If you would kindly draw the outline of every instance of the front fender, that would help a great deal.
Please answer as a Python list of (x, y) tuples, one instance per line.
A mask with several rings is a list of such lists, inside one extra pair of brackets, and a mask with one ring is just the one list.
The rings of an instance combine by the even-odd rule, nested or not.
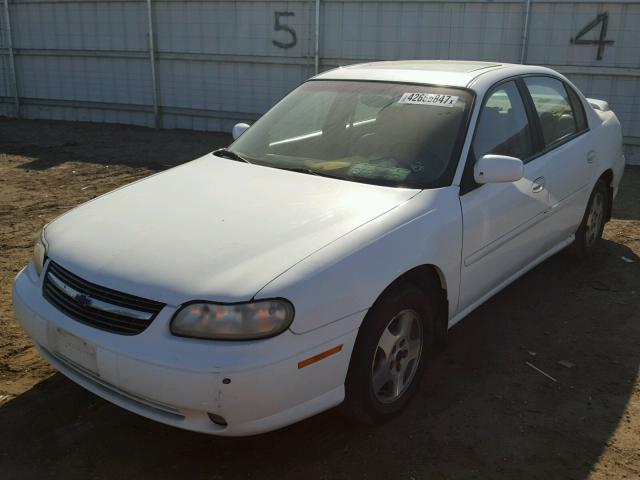
[[(256, 298), (283, 297), (293, 301), (296, 313), (291, 329), (295, 333), (305, 333), (369, 308), (388, 285), (407, 271), (424, 264), (431, 264), (439, 268), (445, 278), (451, 315), (456, 314), (460, 281), (460, 264), (462, 241), (462, 220), (457, 186), (442, 189), (426, 190), (379, 218), (366, 224), (323, 248), (274, 279), (256, 294)], [(362, 316), (351, 316), (359, 322)]]

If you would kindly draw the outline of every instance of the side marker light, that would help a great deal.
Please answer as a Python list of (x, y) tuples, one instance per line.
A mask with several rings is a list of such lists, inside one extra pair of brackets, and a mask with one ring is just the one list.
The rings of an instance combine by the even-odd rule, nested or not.
[(337, 346), (318, 354), (308, 358), (299, 362), (298, 363), (298, 369), (301, 369), (310, 365), (326, 358), (341, 351), (343, 346), (342, 344)]

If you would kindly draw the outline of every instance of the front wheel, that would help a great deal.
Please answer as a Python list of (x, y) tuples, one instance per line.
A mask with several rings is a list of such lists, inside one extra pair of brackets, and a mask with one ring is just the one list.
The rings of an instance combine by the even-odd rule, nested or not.
[(602, 236), (609, 206), (609, 190), (605, 182), (600, 179), (596, 184), (592, 192), (581, 224), (576, 232), (574, 244), (571, 247), (571, 251), (577, 258), (587, 258), (593, 254)]
[(436, 299), (411, 284), (406, 283), (396, 286), (384, 294), (369, 311), (360, 330), (353, 353), (345, 385), (346, 395), (342, 410), (351, 418), (363, 423), (370, 424), (392, 416), (401, 411), (416, 392), (429, 355), (433, 347), (435, 314), (438, 310)]

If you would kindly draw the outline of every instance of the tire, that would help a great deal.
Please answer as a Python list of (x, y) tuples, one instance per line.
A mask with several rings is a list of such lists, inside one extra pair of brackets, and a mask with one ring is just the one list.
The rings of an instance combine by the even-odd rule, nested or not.
[(575, 257), (581, 259), (585, 259), (593, 255), (597, 247), (602, 235), (606, 221), (606, 217), (609, 207), (609, 188), (603, 180), (599, 179), (594, 187), (588, 202), (586, 210), (582, 221), (578, 229), (575, 234), (575, 240), (570, 249), (571, 254)]
[(437, 296), (433, 293), (426, 294), (411, 283), (402, 283), (390, 288), (381, 297), (368, 312), (358, 333), (345, 384), (345, 400), (342, 406), (343, 413), (359, 423), (372, 424), (392, 417), (404, 409), (417, 390), (428, 359), (433, 350), (438, 309)]

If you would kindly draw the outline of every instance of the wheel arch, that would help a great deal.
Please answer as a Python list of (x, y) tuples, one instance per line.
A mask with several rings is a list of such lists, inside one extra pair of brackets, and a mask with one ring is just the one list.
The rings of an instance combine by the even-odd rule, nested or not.
[(437, 289), (437, 296), (440, 300), (438, 305), (439, 321), (436, 327), (437, 342), (440, 343), (445, 339), (448, 327), (448, 322), (449, 306), (447, 284), (446, 278), (442, 270), (437, 266), (433, 264), (423, 264), (412, 268), (399, 276), (395, 279), (379, 294), (374, 303), (374, 306), (389, 291), (404, 283), (409, 283), (415, 286), (424, 292)]
[(612, 169), (607, 169), (602, 173), (598, 179), (604, 181), (608, 188), (609, 196), (607, 204), (607, 209), (605, 218), (606, 222), (610, 220), (612, 215), (613, 193), (613, 183), (614, 175)]

